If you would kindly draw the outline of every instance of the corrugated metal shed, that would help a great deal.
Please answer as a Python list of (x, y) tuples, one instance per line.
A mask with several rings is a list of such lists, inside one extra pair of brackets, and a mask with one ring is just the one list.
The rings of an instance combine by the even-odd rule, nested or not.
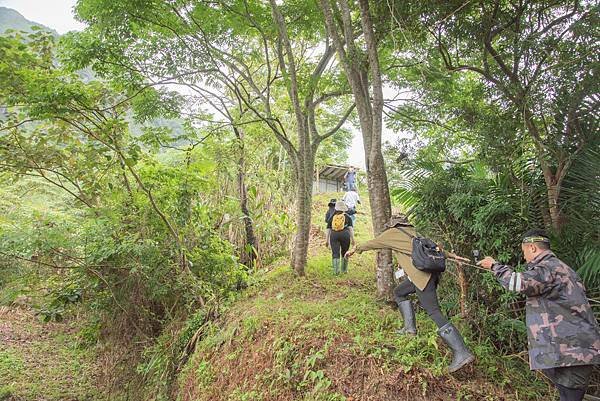
[(329, 164), (331, 165), (326, 165), (318, 169), (315, 174), (315, 180), (313, 186), (313, 193), (334, 192), (339, 192), (343, 191), (344, 174), (348, 171), (350, 166), (337, 165)]
[(331, 180), (336, 180), (342, 181), (345, 174), (349, 168), (348, 166), (331, 165), (327, 165), (322, 167), (318, 175), (319, 178)]

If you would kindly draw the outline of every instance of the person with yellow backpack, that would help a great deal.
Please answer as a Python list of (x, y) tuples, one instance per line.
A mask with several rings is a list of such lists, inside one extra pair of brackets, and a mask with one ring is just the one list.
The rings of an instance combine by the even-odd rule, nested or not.
[(349, 249), (351, 244), (354, 246), (355, 242), (354, 237), (353, 223), (351, 218), (347, 215), (348, 207), (343, 200), (335, 202), (335, 211), (327, 221), (327, 231), (326, 246), (331, 247), (332, 255), (332, 265), (334, 276), (343, 273), (347, 273), (348, 265), (348, 259), (343, 257)]

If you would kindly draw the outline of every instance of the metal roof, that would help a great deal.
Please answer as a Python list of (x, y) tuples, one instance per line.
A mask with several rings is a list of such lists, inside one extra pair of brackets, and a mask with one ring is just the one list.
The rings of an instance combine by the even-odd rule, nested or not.
[[(344, 175), (348, 170), (350, 166), (332, 165), (323, 166), (319, 172), (319, 178), (321, 179), (342, 180)], [(357, 167), (354, 169), (358, 171)]]

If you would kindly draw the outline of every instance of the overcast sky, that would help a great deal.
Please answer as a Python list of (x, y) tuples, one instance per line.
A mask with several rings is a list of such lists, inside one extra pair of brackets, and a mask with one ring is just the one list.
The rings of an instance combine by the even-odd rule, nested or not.
[(0, 0), (0, 6), (11, 8), (19, 12), (26, 18), (31, 21), (43, 24), (55, 30), (60, 34), (73, 30), (79, 30), (83, 29), (84, 25), (76, 21), (73, 17), (73, 10), (76, 0)]
[[(0, 0), (0, 6), (11, 8), (16, 10), (29, 20), (35, 22), (40, 23), (55, 30), (61, 35), (69, 31), (83, 29), (84, 25), (74, 19), (73, 14), (73, 8), (77, 0)], [(365, 165), (364, 152), (360, 133), (353, 130), (354, 136), (349, 152), (349, 158), (348, 163), (364, 169)], [(397, 136), (384, 128), (383, 140), (392, 140)]]

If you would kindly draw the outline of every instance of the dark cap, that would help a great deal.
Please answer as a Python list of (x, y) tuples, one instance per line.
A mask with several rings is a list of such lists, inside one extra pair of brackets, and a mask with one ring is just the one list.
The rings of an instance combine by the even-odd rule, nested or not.
[(522, 241), (522, 243), (533, 243), (540, 242), (549, 244), (550, 240), (548, 235), (544, 230), (536, 229), (532, 229), (523, 234)]
[(335, 204), (337, 201), (337, 199), (333, 198), (331, 199), (330, 200), (328, 204), (329, 207), (331, 207), (335, 206)]

